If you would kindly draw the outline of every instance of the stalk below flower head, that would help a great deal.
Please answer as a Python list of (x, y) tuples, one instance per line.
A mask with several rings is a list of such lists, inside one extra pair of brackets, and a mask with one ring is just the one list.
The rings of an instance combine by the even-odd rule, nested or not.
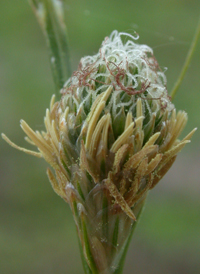
[(23, 151), (45, 159), (55, 171), (47, 170), (48, 177), (56, 193), (69, 203), (73, 213), (83, 251), (83, 259), (85, 263), (85, 268), (91, 271), (85, 273), (116, 273), (122, 263), (124, 253), (128, 244), (131, 232), (143, 206), (148, 191), (156, 185), (173, 164), (179, 151), (188, 143), (195, 130), (191, 131), (182, 141), (178, 139), (187, 121), (187, 114), (183, 111), (177, 112), (171, 101), (166, 88), (166, 78), (159, 66), (150, 47), (133, 42), (139, 37), (113, 31), (110, 37), (106, 37), (98, 53), (93, 56), (87, 56), (81, 59), (78, 68), (67, 82), (61, 91), (62, 97), (60, 101), (55, 102), (55, 96), (51, 98), (50, 109), (47, 109), (44, 121), (46, 132), (34, 132), (25, 121), (21, 121), (21, 127), (28, 136), (26, 140), (38, 148), (40, 152), (35, 152), (16, 146), (6, 136), (2, 135), (9, 144)]

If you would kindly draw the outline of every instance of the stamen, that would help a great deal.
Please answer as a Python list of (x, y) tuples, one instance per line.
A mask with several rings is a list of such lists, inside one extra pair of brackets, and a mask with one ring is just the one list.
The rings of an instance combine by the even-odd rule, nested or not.
[(157, 154), (155, 158), (152, 159), (148, 165), (147, 169), (145, 173), (145, 176), (153, 172), (160, 162), (163, 156), (162, 154)]
[(136, 219), (135, 215), (134, 214), (131, 209), (126, 202), (123, 197), (118, 190), (116, 186), (112, 181), (111, 173), (108, 174), (108, 179), (104, 181), (112, 197), (114, 197), (115, 201), (128, 216), (135, 221)]
[(125, 130), (126, 130), (133, 120), (132, 114), (130, 111), (127, 115), (125, 125)]
[(111, 87), (113, 86), (109, 86), (109, 88), (104, 92), (102, 97), (94, 113), (94, 114), (89, 122), (88, 130), (87, 133), (86, 142), (85, 146), (87, 150), (88, 149), (91, 141), (93, 131), (94, 131), (97, 121), (98, 120), (101, 113), (105, 105), (106, 101), (108, 98), (113, 88)]
[(159, 170), (173, 157), (179, 153), (177, 152), (180, 152), (186, 144), (192, 142), (189, 140), (186, 140), (182, 141), (174, 147), (169, 150), (168, 151), (164, 153), (163, 157), (159, 165)]
[[(21, 126), (23, 130), (28, 136), (35, 144), (39, 149), (42, 152), (43, 156), (50, 160), (51, 163), (54, 162), (54, 159), (51, 152), (52, 149), (51, 148), (45, 141), (43, 138), (43, 140), (39, 138), (39, 137), (28, 125), (25, 121), (21, 120)], [(42, 136), (41, 137), (42, 139)]]
[(62, 197), (62, 198), (66, 196), (66, 195), (62, 189), (62, 187), (61, 189), (55, 177), (50, 169), (48, 167), (47, 171), (47, 175), (49, 180), (51, 184), (53, 189), (56, 193), (57, 194), (61, 197)]
[(32, 142), (26, 135), (24, 138), (26, 142), (28, 142), (30, 144), (35, 146), (34, 142)]
[(37, 152), (23, 148), (13, 143), (6, 135), (2, 133), (1, 135), (4, 140), (11, 146), (16, 149), (24, 152), (33, 156), (40, 158), (42, 158), (42, 154), (39, 152)]
[(132, 122), (129, 126), (118, 138), (114, 143), (111, 148), (111, 150), (110, 148), (111, 152), (115, 153), (127, 140), (132, 134), (134, 129), (134, 122)]
[(160, 132), (158, 132), (156, 133), (150, 137), (150, 138), (146, 143), (144, 146), (145, 147), (149, 146), (154, 144), (160, 135)]
[(104, 149), (107, 150), (108, 142), (108, 131), (110, 123), (111, 117), (110, 113), (109, 113), (106, 115), (107, 117), (104, 128), (103, 127), (102, 136), (102, 141)]
[(100, 135), (102, 130), (105, 125), (106, 120), (107, 116), (108, 115), (104, 115), (99, 121), (97, 124), (92, 136), (91, 141), (91, 143), (89, 147), (89, 152), (93, 157), (94, 155), (94, 154), (97, 150), (98, 143), (100, 138)]
[(123, 171), (125, 171), (136, 168), (140, 161), (149, 154), (156, 150), (158, 146), (154, 145), (152, 145), (144, 148), (140, 151), (133, 155), (133, 156), (129, 158), (129, 160), (125, 163)]
[(53, 108), (55, 101), (55, 94), (53, 94), (51, 98), (50, 105), (50, 111), (54, 110), (53, 109)]
[(190, 140), (193, 135), (197, 129), (198, 128), (194, 128), (182, 141)]

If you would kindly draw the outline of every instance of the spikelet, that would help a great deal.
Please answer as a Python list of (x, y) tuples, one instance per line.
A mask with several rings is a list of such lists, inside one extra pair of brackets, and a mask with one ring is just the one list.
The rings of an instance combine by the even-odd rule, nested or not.
[(21, 127), (28, 137), (27, 141), (32, 143), (38, 148), (39, 152), (30, 151), (19, 147), (14, 144), (4, 135), (1, 136), (12, 146), (32, 155), (44, 158), (54, 170), (54, 174), (48, 169), (47, 173), (52, 186), (56, 193), (69, 203), (73, 212), (80, 240), (83, 247), (83, 253), (87, 264), (93, 273), (111, 273), (108, 269), (116, 269), (121, 258), (133, 226), (141, 210), (148, 191), (155, 186), (173, 164), (178, 153), (189, 141), (195, 131), (191, 131), (182, 141), (178, 139), (187, 121), (187, 114), (183, 111), (177, 112), (170, 100), (166, 87), (166, 77), (159, 67), (151, 48), (145, 45), (139, 45), (133, 41), (139, 38), (115, 31), (105, 39), (97, 55), (82, 58), (78, 68), (67, 82), (61, 91), (62, 97), (59, 102), (55, 102), (55, 97), (53, 96), (44, 120), (46, 131), (41, 133), (33, 131), (26, 122), (21, 121)]

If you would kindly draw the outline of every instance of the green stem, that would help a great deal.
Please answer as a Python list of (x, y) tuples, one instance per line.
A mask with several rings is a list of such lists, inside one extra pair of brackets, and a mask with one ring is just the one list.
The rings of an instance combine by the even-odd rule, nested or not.
[(133, 225), (132, 226), (131, 231), (126, 244), (124, 249), (122, 257), (119, 263), (119, 268), (112, 274), (122, 274), (123, 272), (124, 265), (126, 257), (126, 256), (130, 242), (131, 242), (132, 236), (134, 232), (139, 219), (143, 210), (143, 209), (145, 202), (146, 198), (145, 200), (145, 197), (139, 206), (139, 210), (137, 214), (137, 221), (134, 221)]
[(177, 81), (176, 82), (174, 86), (170, 95), (172, 99), (173, 100), (176, 93), (181, 84), (187, 70), (191, 61), (193, 55), (200, 35), (200, 17), (199, 20), (195, 34), (192, 42), (190, 48), (186, 57), (186, 59), (180, 74)]
[(79, 244), (79, 248), (80, 250), (82, 263), (84, 271), (85, 274), (93, 274), (86, 261), (83, 253), (83, 250), (80, 240), (79, 236), (78, 238)]
[[(87, 263), (83, 253), (83, 248), (81, 244), (81, 241), (79, 236), (78, 234), (79, 249), (80, 247), (81, 258), (84, 271), (85, 274), (92, 274), (92, 272)], [(80, 217), (78, 213), (77, 205), (76, 201), (73, 201), (72, 204), (73, 205), (72, 208), (73, 214), (74, 212), (74, 217), (77, 222), (77, 231), (78, 233), (80, 229), (81, 231), (81, 222)]]
[(66, 27), (64, 20), (63, 8), (62, 7), (62, 2), (57, 0), (29, 0), (35, 14), (37, 18), (44, 33), (49, 50), (51, 68), (57, 92), (62, 88), (65, 82), (71, 75), (71, 71), (68, 42)]
[[(84, 247), (83, 247), (85, 250), (85, 254), (87, 258), (87, 262), (89, 266), (89, 267), (85, 268), (86, 266), (85, 264), (83, 265), (85, 270), (89, 271), (88, 270), (90, 267), (90, 269), (92, 273), (93, 274), (98, 274), (98, 271), (92, 254), (89, 241), (88, 235), (87, 228), (84, 217), (82, 215), (82, 229), (83, 233)], [(88, 273), (87, 271), (86, 273)]]

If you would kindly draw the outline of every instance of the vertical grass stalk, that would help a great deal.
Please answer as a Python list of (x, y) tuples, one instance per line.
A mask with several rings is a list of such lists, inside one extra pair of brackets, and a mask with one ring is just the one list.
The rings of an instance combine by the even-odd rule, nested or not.
[(64, 19), (63, 5), (61, 1), (55, 0), (29, 0), (30, 3), (44, 33), (49, 50), (50, 62), (53, 76), (56, 88), (57, 94), (63, 86), (66, 80), (70, 77), (71, 73), (69, 50), (68, 42), (67, 31)]
[(174, 86), (170, 95), (172, 99), (173, 100), (183, 80), (187, 70), (189, 66), (193, 55), (195, 51), (200, 34), (200, 18), (199, 16), (199, 20), (194, 37), (189, 50), (185, 60), (185, 62), (182, 69), (180, 74)]

